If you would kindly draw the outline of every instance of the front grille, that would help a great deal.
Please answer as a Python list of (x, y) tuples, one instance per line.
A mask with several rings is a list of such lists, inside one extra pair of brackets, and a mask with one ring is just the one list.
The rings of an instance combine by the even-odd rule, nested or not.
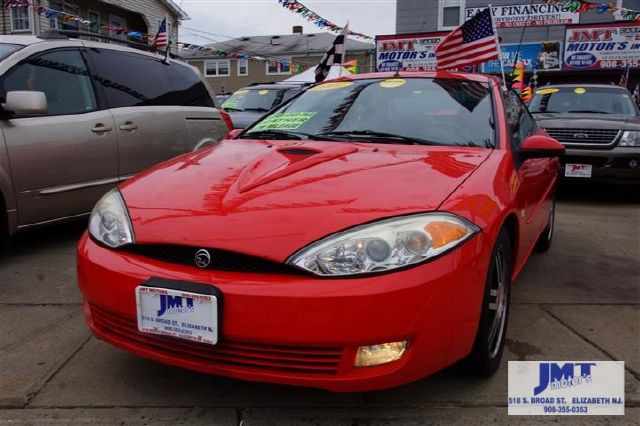
[(335, 375), (342, 359), (343, 347), (298, 347), (260, 344), (227, 340), (222, 340), (215, 346), (168, 337), (144, 333), (138, 330), (136, 321), (110, 312), (91, 303), (90, 308), (94, 326), (100, 331), (124, 341), (137, 347), (142, 347), (160, 355), (179, 357), (185, 360), (199, 364), (204, 367), (227, 366), (233, 366), (259, 370), (266, 370), (289, 373), (320, 374)]
[(615, 129), (594, 129), (572, 128), (545, 128), (548, 134), (563, 144), (583, 146), (585, 147), (594, 146), (603, 146), (613, 144), (619, 137), (620, 131)]
[[(208, 266), (202, 269), (256, 273), (284, 273), (288, 274), (297, 273), (301, 273), (298, 269), (285, 264), (271, 261), (257, 257), (224, 250), (210, 249), (206, 249), (210, 254), (211, 260)], [(164, 262), (185, 265), (197, 268), (195, 261), (197, 252), (204, 247), (195, 247), (175, 245), (143, 244), (136, 245), (125, 246), (121, 250), (130, 253)]]

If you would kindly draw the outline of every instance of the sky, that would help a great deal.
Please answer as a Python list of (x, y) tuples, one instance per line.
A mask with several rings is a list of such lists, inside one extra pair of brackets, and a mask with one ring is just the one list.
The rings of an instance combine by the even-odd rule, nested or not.
[[(276, 0), (173, 0), (190, 16), (190, 20), (183, 21), (180, 30), (179, 40), (183, 42), (203, 45), (226, 40), (237, 37), (263, 35), (290, 34), (294, 25), (303, 25), (305, 33), (320, 32), (326, 31), (317, 27), (301, 16), (285, 8)], [(342, 27), (349, 20), (350, 29), (373, 37), (377, 34), (391, 34), (395, 32), (395, 0), (299, 0), (305, 6), (324, 18)], [(203, 31), (210, 34), (198, 33), (193, 30)]]

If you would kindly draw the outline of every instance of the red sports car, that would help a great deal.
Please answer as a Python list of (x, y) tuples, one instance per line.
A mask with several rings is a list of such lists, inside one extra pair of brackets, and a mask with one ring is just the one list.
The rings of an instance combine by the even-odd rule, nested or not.
[(251, 380), (325, 388), (336, 391), (357, 391), (387, 388), (422, 378), (462, 359), (477, 373), (488, 375), (497, 370), (503, 351), (512, 283), (536, 245), (548, 249), (553, 234), (555, 189), (562, 146), (540, 129), (516, 95), (503, 91), (493, 77), (461, 73), (377, 73), (319, 83), (276, 109), (251, 127), (217, 145), (164, 162), (107, 193), (96, 206), (78, 249), (78, 277), (88, 322), (96, 336), (116, 346), (146, 358), (203, 372)]

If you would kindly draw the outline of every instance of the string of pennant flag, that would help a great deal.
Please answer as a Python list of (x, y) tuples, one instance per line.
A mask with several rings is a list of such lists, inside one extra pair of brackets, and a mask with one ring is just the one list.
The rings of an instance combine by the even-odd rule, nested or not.
[[(317, 26), (322, 29), (327, 29), (333, 32), (339, 33), (342, 31), (343, 27), (337, 25), (319, 15), (305, 6), (297, 0), (277, 0), (284, 7), (295, 13), (300, 15)], [(349, 31), (349, 35), (361, 38), (366, 40), (373, 41), (374, 38), (362, 33), (351, 31)]]
[[(27, 0), (4, 0), (3, 4), (4, 8), (20, 8), (31, 7), (38, 15), (43, 16), (48, 19), (59, 19), (64, 23), (76, 22), (89, 31), (98, 33), (102, 30), (107, 31), (111, 34), (119, 35), (123, 35), (139, 41), (148, 43), (153, 41), (156, 35), (140, 31), (132, 30), (126, 27), (110, 24), (104, 24), (62, 11), (31, 3)], [(291, 61), (287, 61), (253, 54), (228, 52), (197, 44), (177, 42), (172, 38), (172, 43), (182, 49), (211, 53), (222, 58), (249, 59), (267, 62), (274, 66), (277, 64), (282, 67), (288, 68), (291, 73), (300, 73), (309, 67), (305, 64), (296, 64)]]
[(640, 11), (626, 8), (618, 7), (616, 1), (602, 2), (591, 2), (583, 0), (542, 0), (548, 4), (561, 4), (566, 12), (583, 13), (594, 10), (598, 13), (610, 12), (624, 20), (631, 21), (640, 21)]

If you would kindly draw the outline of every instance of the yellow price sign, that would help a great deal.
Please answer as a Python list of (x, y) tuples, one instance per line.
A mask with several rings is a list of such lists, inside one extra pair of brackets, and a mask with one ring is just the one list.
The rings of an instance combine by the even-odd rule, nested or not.
[(540, 89), (535, 92), (536, 94), (545, 95), (555, 93), (559, 91), (559, 89), (553, 88), (543, 88), (545, 89)]
[(404, 79), (396, 78), (394, 79), (388, 79), (380, 82), (379, 85), (384, 88), (396, 88), (406, 84), (406, 80)]
[(574, 91), (577, 94), (582, 94), (586, 93), (586, 89), (581, 87), (577, 87), (579, 88), (575, 88)]
[(337, 82), (331, 82), (318, 85), (311, 88), (307, 91), (312, 92), (323, 91), (339, 89), (353, 85), (353, 82), (347, 81), (339, 81)]

